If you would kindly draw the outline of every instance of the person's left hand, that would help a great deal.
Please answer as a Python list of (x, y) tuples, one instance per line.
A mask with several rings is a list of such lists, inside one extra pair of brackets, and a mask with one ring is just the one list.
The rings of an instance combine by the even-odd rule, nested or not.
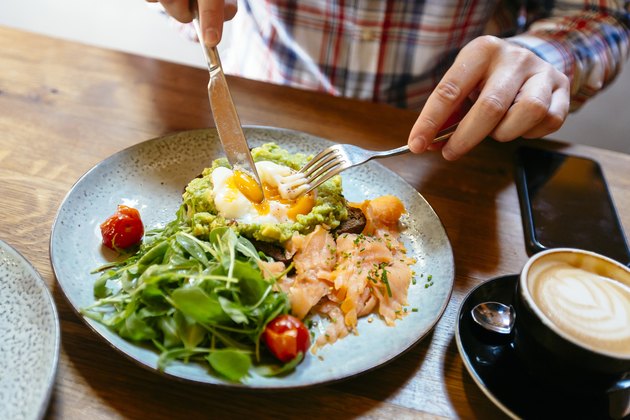
[(428, 99), (410, 133), (408, 142), (412, 152), (417, 153), (438, 148), (439, 144), (431, 145), (433, 138), (449, 117), (467, 98), (472, 98), (474, 103), (452, 136), (441, 149), (446, 160), (457, 160), (489, 136), (500, 142), (510, 141), (518, 137), (532, 138), (544, 136), (559, 129), (568, 115), (570, 99), (570, 85), (568, 77), (528, 50), (492, 36), (482, 36), (472, 41), (462, 49), (451, 66)]

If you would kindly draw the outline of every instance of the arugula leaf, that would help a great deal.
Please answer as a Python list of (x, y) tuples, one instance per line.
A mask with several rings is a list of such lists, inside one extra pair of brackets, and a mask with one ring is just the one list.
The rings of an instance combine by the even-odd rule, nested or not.
[(187, 253), (198, 261), (202, 264), (207, 267), (209, 264), (208, 258), (207, 258), (204, 250), (199, 244), (200, 241), (193, 236), (187, 233), (180, 232), (175, 235), (177, 241)]
[(225, 349), (221, 350), (216, 350), (210, 353), (207, 359), (213, 369), (230, 380), (234, 381), (238, 381), (242, 379), (247, 375), (252, 364), (250, 356), (242, 352), (229, 349)]
[(179, 345), (182, 343), (182, 339), (180, 337), (180, 331), (178, 327), (177, 323), (174, 317), (160, 317), (157, 322), (157, 326), (158, 325), (162, 332), (162, 339), (164, 348), (171, 348)]
[(206, 330), (197, 323), (184, 315), (183, 313), (176, 311), (173, 317), (177, 331), (178, 336), (185, 348), (190, 349), (195, 348), (203, 342), (206, 332)]
[(171, 301), (174, 307), (181, 311), (185, 315), (202, 324), (212, 324), (226, 322), (229, 318), (222, 308), (217, 298), (206, 294), (200, 287), (183, 287), (174, 290), (171, 294)]
[(269, 377), (274, 376), (280, 376), (284, 374), (288, 373), (294, 369), (304, 358), (304, 354), (300, 352), (294, 359), (290, 361), (283, 365), (262, 365), (255, 368), (256, 373), (260, 375)]
[(156, 337), (157, 335), (154, 329), (136, 312), (133, 312), (125, 318), (119, 331), (121, 337), (130, 339), (135, 341), (146, 340), (150, 340)]
[(264, 280), (261, 270), (257, 266), (253, 266), (247, 262), (237, 261), (234, 264), (233, 276), (239, 279), (240, 295), (241, 301), (246, 305), (252, 305), (259, 301), (271, 286), (268, 281)]

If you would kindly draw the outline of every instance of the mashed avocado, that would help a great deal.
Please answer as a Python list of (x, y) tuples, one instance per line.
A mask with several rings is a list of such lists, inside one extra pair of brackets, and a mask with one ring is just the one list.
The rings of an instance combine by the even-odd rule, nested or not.
[[(219, 166), (230, 167), (225, 157), (214, 161), (211, 167), (204, 170), (202, 176), (191, 181), (186, 188), (183, 197), (186, 215), (191, 224), (193, 235), (200, 237), (207, 237), (208, 233), (217, 227), (228, 226), (232, 228), (242, 235), (255, 240), (280, 244), (286, 241), (296, 232), (303, 234), (309, 233), (318, 225), (324, 225), (331, 229), (335, 228), (348, 217), (347, 204), (342, 192), (341, 178), (337, 176), (328, 181), (318, 188), (315, 204), (310, 213), (297, 216), (295, 221), (282, 223), (252, 224), (246, 224), (233, 220), (229, 220), (218, 214), (214, 201), (211, 173)], [(268, 143), (252, 150), (253, 161), (269, 161), (298, 170), (311, 158), (303, 154), (292, 154), (273, 143)]]

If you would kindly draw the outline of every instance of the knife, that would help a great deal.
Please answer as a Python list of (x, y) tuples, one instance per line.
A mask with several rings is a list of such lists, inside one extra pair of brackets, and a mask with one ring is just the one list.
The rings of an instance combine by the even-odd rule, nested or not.
[[(253, 177), (256, 191), (253, 196), (258, 197), (257, 201), (261, 201), (264, 197), (261, 182), (251, 155), (249, 146), (243, 132), (241, 124), (229, 90), (216, 47), (208, 48), (203, 41), (198, 20), (195, 16), (193, 23), (207, 62), (210, 77), (208, 85), (208, 93), (210, 105), (218, 134), (228, 161), (234, 170), (244, 171)], [(253, 194), (245, 194), (251, 199)]]

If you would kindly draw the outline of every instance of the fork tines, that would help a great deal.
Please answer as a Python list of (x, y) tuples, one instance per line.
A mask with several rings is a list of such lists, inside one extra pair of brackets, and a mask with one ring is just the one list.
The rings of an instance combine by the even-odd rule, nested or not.
[(302, 195), (310, 192), (346, 168), (344, 165), (345, 160), (344, 155), (337, 145), (326, 148), (314, 157), (302, 168), (296, 173), (282, 178), (282, 187), (290, 198), (294, 199)]
[(303, 173), (310, 187), (305, 193), (310, 192), (331, 178), (349, 167), (346, 157), (342, 150), (336, 145), (328, 148), (318, 154), (306, 165), (298, 172)]

